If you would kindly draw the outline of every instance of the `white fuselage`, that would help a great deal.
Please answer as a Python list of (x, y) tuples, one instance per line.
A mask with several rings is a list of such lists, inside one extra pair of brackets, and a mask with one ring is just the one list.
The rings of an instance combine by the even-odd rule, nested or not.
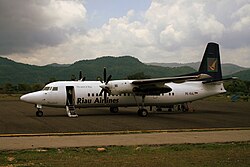
[[(104, 100), (104, 95), (100, 96), (101, 89), (99, 81), (58, 81), (46, 85), (44, 90), (39, 91), (27, 94), (22, 96), (21, 100), (32, 103), (44, 106), (59, 107), (66, 107), (69, 96), (67, 92), (70, 88), (71, 94), (72, 103), (76, 108), (95, 107), (118, 107), (137, 106), (142, 103), (142, 97), (133, 95), (133, 93), (127, 93), (117, 92), (107, 96), (106, 104)], [(177, 104), (194, 101), (200, 99), (214, 95), (226, 92), (223, 86), (223, 83), (204, 84), (200, 81), (188, 81), (181, 83), (168, 83), (164, 85), (168, 86), (172, 88), (171, 92), (158, 95), (147, 95), (145, 98), (145, 106), (161, 106), (168, 105)], [(122, 85), (122, 82), (130, 87), (131, 87), (131, 80), (121, 80), (119, 85)], [(127, 89), (123, 92), (129, 92)]]

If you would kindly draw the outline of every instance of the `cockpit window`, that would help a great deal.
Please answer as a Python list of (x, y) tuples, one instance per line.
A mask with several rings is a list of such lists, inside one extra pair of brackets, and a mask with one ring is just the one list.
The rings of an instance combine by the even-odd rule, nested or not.
[(58, 91), (58, 87), (53, 87), (52, 91)]
[(43, 91), (47, 91), (50, 90), (50, 87), (45, 87), (44, 86)]

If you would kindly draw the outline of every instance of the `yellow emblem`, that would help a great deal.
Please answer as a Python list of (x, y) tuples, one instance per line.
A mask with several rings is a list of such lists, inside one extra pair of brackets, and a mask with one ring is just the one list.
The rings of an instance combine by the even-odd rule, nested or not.
[(217, 64), (218, 60), (215, 58), (208, 58), (208, 62), (207, 60), (208, 64), (208, 69), (207, 70), (211, 72), (217, 72), (217, 70), (218, 66), (217, 68), (218, 62)]

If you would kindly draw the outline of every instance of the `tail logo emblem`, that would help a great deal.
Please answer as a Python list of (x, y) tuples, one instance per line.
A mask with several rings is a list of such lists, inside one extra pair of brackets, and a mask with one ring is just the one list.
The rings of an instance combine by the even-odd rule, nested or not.
[(217, 72), (218, 70), (218, 63), (217, 58), (208, 58), (207, 60), (208, 66), (208, 70), (207, 68), (208, 72)]

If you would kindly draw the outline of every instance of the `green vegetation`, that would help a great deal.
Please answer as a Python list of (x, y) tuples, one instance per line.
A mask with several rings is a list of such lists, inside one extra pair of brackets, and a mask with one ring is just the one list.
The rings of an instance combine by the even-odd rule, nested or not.
[(140, 73), (136, 73), (128, 76), (127, 79), (133, 80), (134, 79), (148, 79), (152, 77), (150, 76), (148, 76), (143, 73), (145, 72), (138, 72)]
[[(147, 65), (141, 62), (137, 59), (130, 56), (116, 57), (106, 56), (108, 57), (103, 57), (92, 60), (84, 60), (76, 62), (71, 65), (58, 65), (36, 66), (25, 64), (15, 62), (6, 58), (0, 57), (0, 93), (23, 93), (30, 92), (42, 89), (44, 85), (50, 82), (60, 80), (68, 80), (77, 79), (80, 70), (86, 78), (86, 80), (97, 80), (97, 78), (101, 78), (103, 74), (103, 68), (106, 67), (108, 75), (112, 73), (112, 79), (141, 79), (159, 77), (176, 76), (184, 74), (191, 73), (195, 71), (194, 69), (186, 66), (176, 67), (171, 68), (169, 67), (163, 67), (151, 65)], [(243, 80), (231, 81), (225, 82), (225, 87), (228, 92), (234, 93), (241, 92), (241, 94), (250, 94), (250, 73), (249, 69), (239, 72), (232, 75), (238, 77)], [(232, 66), (227, 65), (227, 70), (240, 70), (239, 66)]]
[(235, 80), (232, 80), (224, 82), (224, 85), (225, 89), (230, 93), (228, 94), (232, 94), (233, 92), (233, 94), (237, 93), (235, 94), (246, 95), (250, 95), (250, 81)]
[(2, 151), (0, 154), (0, 158), (1, 166), (188, 166), (218, 166), (216, 167), (225, 166), (250, 166), (250, 142), (244, 142), (242, 143), (206, 144), (191, 144), (173, 145), (151, 146), (114, 146), (106, 147), (104, 151), (97, 151), (97, 147), (52, 149), (40, 149), (16, 151)]
[(11, 83), (8, 83), (0, 85), (0, 94), (21, 94), (25, 93), (30, 92), (41, 90), (44, 86), (44, 84), (24, 84), (12, 85)]
[[(242, 67), (234, 64), (226, 63), (224, 64), (222, 64), (222, 72), (223, 76), (227, 76), (231, 75), (235, 76), (239, 76), (238, 74), (234, 74), (239, 72), (240, 73), (246, 70), (246, 74), (248, 69), (249, 68)], [(179, 63), (150, 63), (148, 64), (153, 65), (165, 67), (178, 67), (187, 66), (192, 68), (196, 70), (198, 70), (200, 65), (200, 62), (194, 62), (192, 63), (183, 63), (185, 64)], [(247, 79), (243, 74), (241, 78), (241, 79), (246, 80), (250, 80), (250, 78)], [(249, 72), (249, 70), (247, 76), (250, 77)]]
[(106, 67), (108, 74), (112, 74), (112, 79), (124, 79), (128, 76), (136, 73), (140, 73), (144, 72), (146, 76), (157, 77), (162, 77), (180, 75), (187, 73), (190, 73), (196, 71), (189, 67), (170, 68), (166, 67), (161, 67), (149, 65), (144, 64), (137, 59), (133, 57), (129, 56), (118, 57), (114, 57), (106, 56), (108, 57), (103, 57), (92, 60), (85, 60), (79, 61), (71, 65), (67, 65), (57, 66), (53, 65), (41, 66), (36, 66), (19, 63), (13, 61), (5, 58), (0, 57), (0, 84), (4, 84), (9, 83), (13, 85), (22, 84), (44, 84), (50, 81), (51, 79), (56, 80), (71, 80), (72, 75), (78, 76), (80, 69), (87, 80), (95, 80), (98, 76), (102, 77), (103, 73), (103, 68)]
[(250, 69), (246, 69), (248, 70), (245, 70), (235, 73), (229, 76), (231, 76), (238, 77), (239, 79), (247, 81), (250, 81)]

